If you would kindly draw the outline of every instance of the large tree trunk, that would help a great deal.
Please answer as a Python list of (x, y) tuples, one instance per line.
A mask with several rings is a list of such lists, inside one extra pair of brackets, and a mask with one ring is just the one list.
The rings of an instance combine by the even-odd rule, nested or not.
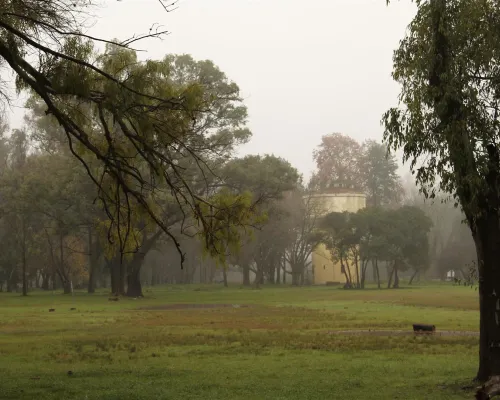
[(108, 261), (109, 268), (110, 272), (111, 284), (111, 290), (112, 294), (116, 296), (124, 294), (124, 291), (121, 287), (120, 281), (121, 281), (120, 275), (121, 275), (120, 256), (115, 256), (112, 260)]
[(396, 266), (394, 268), (394, 282), (393, 287), (394, 289), (399, 288), (399, 279), (398, 270)]
[(140, 279), (140, 274), (141, 268), (147, 253), (148, 253), (156, 242), (156, 241), (161, 235), (163, 231), (159, 230), (149, 238), (144, 237), (139, 251), (135, 253), (130, 263), (127, 267), (128, 274), (127, 277), (127, 290), (126, 295), (130, 297), (143, 297), (142, 289), (142, 285)]
[(300, 282), (301, 276), (300, 272), (298, 271), (293, 267), (292, 268), (292, 285), (295, 286), (300, 286)]
[(254, 283), (255, 287), (259, 289), (260, 285), (264, 283), (264, 272), (262, 268), (262, 267), (257, 264), (256, 265), (256, 273)]
[(243, 274), (243, 285), (246, 286), (250, 286), (250, 266), (246, 264), (242, 266)]
[(68, 279), (67, 279), (63, 281), (63, 288), (64, 294), (71, 294), (72, 292), (71, 281)]
[(91, 294), (91, 293), (95, 293), (95, 271), (94, 267), (90, 266), (89, 271), (89, 275), (87, 292)]
[(477, 376), (478, 381), (483, 382), (492, 376), (500, 375), (500, 269), (498, 265), (500, 258), (500, 229), (497, 215), (484, 216), (486, 217), (476, 223), (477, 228), (474, 237), (476, 247), (478, 263), (479, 281), (480, 319), (480, 339), (479, 366)]
[(46, 272), (45, 271), (42, 275), (42, 281), (41, 288), (44, 290), (49, 290), (49, 285), (50, 277), (48, 273)]
[(52, 266), (52, 275), (51, 279), (52, 285), (52, 289), (53, 291), (57, 290), (57, 279), (56, 268), (54, 264)]
[(140, 279), (140, 269), (138, 268), (136, 269), (130, 269), (127, 276), (127, 290), (126, 295), (129, 297), (143, 297), (142, 287)]
[[(457, 192), (473, 234), (477, 253), (479, 271), (480, 317), (480, 342), (479, 367), (477, 377), (482, 382), (491, 376), (500, 375), (500, 328), (499, 324), (500, 302), (500, 270), (498, 263), (500, 252), (500, 236), (498, 208), (499, 162), (496, 144), (486, 145), (489, 160), (485, 186), (491, 190), (484, 194), (484, 188), (477, 192), (478, 188), (469, 186), (468, 182), (474, 179), (478, 174), (471, 142), (465, 127), (468, 114), (460, 97), (450, 89), (454, 85), (450, 81), (453, 77), (451, 57), (453, 53), (447, 34), (452, 28), (447, 15), (448, 0), (431, 0), (431, 32), (429, 45), (432, 50), (432, 57), (430, 65), (429, 85), (435, 95), (434, 106), (442, 126), (452, 132), (446, 134), (450, 158), (457, 181)], [(491, 386), (485, 386), (477, 395), (478, 399), (488, 399)], [(476, 206), (482, 212), (478, 217)]]

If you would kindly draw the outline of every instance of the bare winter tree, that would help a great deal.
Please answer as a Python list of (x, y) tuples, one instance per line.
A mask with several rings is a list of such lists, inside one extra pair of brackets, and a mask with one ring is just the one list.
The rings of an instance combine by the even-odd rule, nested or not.
[(292, 285), (300, 285), (305, 269), (311, 264), (310, 258), (314, 249), (320, 242), (322, 237), (318, 229), (318, 224), (321, 213), (320, 205), (315, 202), (311, 193), (306, 194), (297, 191), (291, 194), (287, 200), (290, 207), (294, 209), (291, 213), (292, 222), (290, 226), (291, 232), (291, 240), (285, 255), (285, 259), (290, 266), (292, 278)]

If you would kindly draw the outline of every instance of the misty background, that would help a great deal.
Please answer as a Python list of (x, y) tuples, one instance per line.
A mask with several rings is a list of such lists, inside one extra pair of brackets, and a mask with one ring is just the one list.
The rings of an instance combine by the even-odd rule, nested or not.
[[(161, 59), (167, 53), (192, 55), (196, 60), (210, 59), (240, 87), (242, 96), (249, 111), (249, 126), (253, 133), (252, 139), (238, 150), (239, 155), (269, 153), (285, 158), (308, 179), (315, 166), (311, 155), (323, 135), (334, 132), (341, 132), (359, 141), (366, 139), (381, 140), (383, 131), (380, 122), (382, 113), (390, 107), (396, 105), (399, 87), (391, 78), (392, 55), (416, 11), (415, 5), (410, 2), (395, 2), (388, 8), (383, 0), (314, 0), (307, 2), (295, 0), (260, 1), (256, 0), (180, 0), (172, 12), (166, 13), (157, 0), (124, 0), (120, 1), (102, 1), (93, 18), (89, 16), (86, 33), (97, 37), (127, 39), (133, 32), (138, 35), (147, 33), (153, 24), (171, 32), (163, 40), (155, 39), (142, 40), (137, 45), (140, 59)], [(24, 98), (20, 98), (12, 103), (9, 123), (13, 129), (22, 126)], [(409, 168), (403, 168), (401, 174), (406, 175)]]

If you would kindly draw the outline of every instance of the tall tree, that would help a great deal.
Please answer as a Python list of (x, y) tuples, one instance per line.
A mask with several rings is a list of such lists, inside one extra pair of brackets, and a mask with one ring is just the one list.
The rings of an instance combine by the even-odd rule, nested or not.
[(231, 190), (236, 193), (247, 191), (251, 192), (258, 201), (258, 210), (267, 216), (265, 223), (257, 229), (249, 231), (252, 237), (246, 237), (243, 251), (232, 255), (234, 262), (243, 268), (244, 285), (250, 285), (250, 272), (253, 264), (256, 277), (256, 283), (260, 284), (266, 274), (273, 282), (276, 269), (278, 268), (285, 249), (288, 244), (289, 233), (290, 211), (286, 206), (286, 200), (287, 194), (296, 189), (300, 183), (300, 176), (298, 172), (288, 161), (273, 155), (250, 155), (239, 159), (235, 159), (226, 164), (222, 171), (223, 187)]
[(300, 285), (306, 269), (311, 263), (310, 259), (315, 247), (321, 242), (323, 235), (319, 228), (319, 221), (321, 213), (321, 209), (311, 194), (298, 190), (288, 195), (287, 204), (289, 208), (290, 217), (287, 248), (285, 254), (285, 259), (289, 264), (291, 271), (293, 285)]
[(361, 177), (361, 184), (367, 196), (367, 206), (374, 207), (396, 206), (402, 200), (403, 190), (401, 180), (397, 172), (398, 168), (397, 162), (394, 154), (388, 152), (387, 146), (372, 140), (368, 140), (363, 143), (359, 160), (359, 169)]
[[(238, 87), (230, 82), (221, 96), (214, 95), (209, 73), (205, 76), (206, 80), (192, 84), (167, 84), (170, 76), (169, 59), (159, 62), (151, 61), (139, 62), (130, 45), (145, 37), (159, 37), (166, 33), (151, 30), (149, 34), (122, 41), (94, 38), (85, 34), (82, 21), (91, 14), (94, 2), (86, 0), (21, 0), (2, 2), (2, 12), (0, 16), (0, 60), (16, 75), (16, 84), (19, 91), (27, 90), (43, 103), (46, 111), (61, 126), (72, 154), (79, 160), (99, 190), (99, 196), (116, 230), (116, 220), (127, 221), (131, 207), (141, 208), (174, 242), (178, 243), (162, 220), (157, 202), (166, 187), (182, 206), (190, 209), (189, 214), (199, 222), (208, 247), (214, 248), (216, 235), (207, 230), (212, 226), (208, 221), (215, 216), (200, 210), (219, 210), (216, 204), (209, 205), (210, 201), (192, 190), (192, 181), (183, 175), (183, 169), (176, 164), (179, 153), (190, 155), (193, 164), (204, 170), (205, 160), (213, 153), (224, 134), (197, 130), (207, 121), (219, 117), (209, 105), (216, 102), (232, 113), (243, 115)], [(96, 42), (106, 43), (106, 54), (97, 55), (94, 48)], [(165, 2), (158, 0), (159, 11), (165, 9)], [(241, 125), (232, 128), (245, 128)]]
[(341, 185), (345, 187), (351, 187), (360, 188), (361, 182), (361, 174), (359, 169), (360, 163), (361, 147), (357, 141), (348, 136), (341, 133), (333, 133), (335, 134), (324, 135), (320, 144), (314, 152), (313, 156), (317, 169), (311, 180), (312, 187), (321, 190), (332, 188), (336, 185)]
[[(100, 224), (112, 232), (101, 232), (105, 236), (109, 236), (115, 243), (108, 258), (112, 279), (112, 292), (141, 297), (140, 270), (147, 251), (157, 241), (166, 236), (176, 244), (180, 234), (185, 233), (179, 226), (193, 226), (193, 220), (198, 219), (189, 199), (195, 198), (210, 205), (200, 216), (208, 221), (217, 211), (217, 204), (210, 202), (210, 196), (214, 194), (212, 186), (221, 185), (221, 170), (232, 154), (236, 146), (247, 141), (252, 134), (246, 127), (247, 110), (238, 97), (238, 88), (213, 62), (206, 60), (198, 61), (187, 55), (169, 55), (160, 61), (151, 61), (145, 65), (138, 63), (134, 52), (109, 45), (106, 53), (101, 55), (102, 69), (109, 72), (125, 71), (131, 83), (141, 73), (146, 80), (137, 83), (138, 89), (151, 78), (157, 91), (162, 92), (199, 88), (204, 112), (199, 114), (186, 127), (178, 117), (162, 121), (171, 125), (169, 135), (175, 134), (169, 147), (158, 150), (167, 153), (175, 162), (168, 166), (168, 171), (174, 175), (173, 184), (187, 185), (189, 191), (173, 191), (150, 166), (142, 160), (129, 160), (129, 164), (140, 176), (149, 176), (151, 193), (149, 205), (154, 208), (155, 218), (140, 211), (141, 205), (138, 200), (123, 195), (112, 181), (108, 179), (101, 182), (101, 189), (105, 188), (106, 194), (119, 193), (111, 206), (103, 202), (100, 220), (109, 219), (112, 223)], [(63, 133), (52, 118), (45, 116), (41, 102), (33, 96), (28, 103), (31, 109), (28, 121), (33, 137), (41, 149), (52, 154), (68, 154)], [(123, 140), (124, 128), (120, 126), (109, 132), (114, 141), (121, 143), (121, 151), (129, 152), (131, 159), (138, 152), (137, 148)], [(98, 129), (89, 129), (95, 142), (104, 145), (107, 140)], [(100, 110), (86, 109), (88, 117), (100, 120)], [(134, 256), (123, 262), (122, 254), (131, 251), (138, 251)], [(169, 235), (163, 235), (155, 229), (154, 225), (171, 230)], [(103, 166), (91, 162), (87, 155), (82, 155), (98, 172)], [(213, 241), (217, 232), (206, 232), (205, 238)], [(201, 230), (206, 230), (216, 225), (202, 225)], [(88, 228), (97, 231), (95, 226), (88, 223)], [(227, 199), (228, 206), (237, 199)], [(184, 139), (182, 143), (176, 140), (180, 137)], [(122, 221), (120, 226), (112, 221)], [(237, 223), (237, 219), (233, 218), (231, 223)], [(206, 247), (213, 245), (207, 241)], [(129, 286), (125, 292), (125, 283)]]
[(473, 236), (478, 256), (480, 309), (480, 351), (477, 378), (481, 381), (494, 377), (478, 394), (481, 399), (500, 393), (498, 382), (500, 374), (500, 329), (498, 304), (500, 300), (500, 268), (498, 264), (500, 257), (500, 147), (499, 140), (500, 82), (498, 78), (500, 43), (497, 36), (500, 29), (500, 5), (498, 1), (443, 0), (417, 1), (418, 11), (394, 56), (394, 77), (402, 86), (400, 98), (405, 108), (392, 108), (384, 115), (385, 137), (393, 148), (403, 148), (405, 159), (409, 160), (423, 191), (431, 195), (436, 180), (443, 191), (453, 194), (462, 208)]

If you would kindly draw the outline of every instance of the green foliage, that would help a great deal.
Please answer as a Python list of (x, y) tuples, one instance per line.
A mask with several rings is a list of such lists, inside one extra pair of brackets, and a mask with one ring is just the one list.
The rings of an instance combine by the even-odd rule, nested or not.
[(429, 265), (429, 240), (428, 235), (432, 225), (430, 218), (419, 208), (411, 206), (404, 206), (397, 209), (386, 210), (378, 208), (371, 208), (363, 209), (355, 213), (331, 213), (325, 216), (321, 222), (321, 227), (325, 232), (325, 242), (335, 261), (345, 260), (355, 264), (372, 260), (386, 261), (397, 264), (399, 270), (404, 270), (410, 267), (416, 270), (426, 269)]
[(394, 154), (390, 153), (385, 145), (372, 140), (367, 140), (362, 144), (359, 162), (360, 164), (361, 184), (364, 191), (367, 196), (367, 205), (370, 207), (385, 207), (400, 204), (403, 194), (403, 190), (400, 178), (398, 174), (398, 165)]
[(249, 155), (242, 158), (232, 160), (225, 165), (221, 174), (224, 185), (236, 191), (249, 190), (253, 192), (256, 198), (260, 198), (262, 201), (267, 200), (282, 198), (283, 193), (297, 188), (300, 183), (300, 177), (296, 168), (292, 167), (290, 163), (282, 158), (277, 157), (273, 155)]
[(495, 149), (498, 132), (497, 114), (500, 89), (498, 77), (498, 61), (496, 55), (500, 50), (497, 34), (500, 24), (497, 1), (480, 1), (450, 0), (446, 2), (430, 1), (418, 2), (418, 11), (398, 49), (394, 53), (394, 79), (401, 84), (401, 108), (392, 108), (384, 114), (385, 138), (392, 148), (403, 148), (405, 160), (409, 160), (424, 193), (433, 197), (436, 187), (454, 195), (463, 208), (470, 222), (485, 211), (480, 194), (486, 192), (490, 186), (486, 179), (486, 175), (491, 166), (491, 150)]
[(340, 187), (361, 190), (367, 195), (367, 205), (371, 207), (381, 207), (393, 206), (400, 203), (403, 193), (401, 181), (397, 172), (398, 166), (394, 155), (389, 152), (387, 146), (372, 140), (367, 140), (360, 145), (355, 139), (339, 133), (322, 136), (322, 141), (314, 153), (317, 169), (310, 182), (311, 188), (315, 190), (328, 190)]
[[(253, 199), (253, 195), (247, 191), (235, 195), (231, 190), (224, 188), (210, 198), (210, 203), (202, 202), (199, 206), (205, 220), (209, 221), (210, 226), (204, 226), (201, 234), (204, 239), (205, 251), (217, 261), (221, 265), (225, 267), (227, 260), (229, 254), (237, 255), (242, 245), (243, 238), (248, 235), (252, 236), (252, 232), (248, 227), (263, 223), (267, 217), (266, 213), (256, 211)], [(209, 231), (210, 235), (206, 235)]]
[(316, 163), (317, 171), (313, 176), (311, 182), (314, 188), (321, 190), (328, 189), (340, 185), (346, 187), (361, 188), (360, 166), (359, 159), (361, 152), (361, 148), (358, 142), (354, 139), (341, 133), (335, 133), (322, 136), (322, 142), (314, 152), (313, 157)]
[[(201, 221), (211, 215), (198, 213), (197, 204), (206, 200), (206, 194), (209, 187), (220, 182), (220, 168), (230, 157), (237, 145), (246, 142), (252, 134), (246, 126), (247, 112), (239, 96), (239, 89), (212, 61), (197, 61), (188, 55), (170, 55), (159, 61), (139, 62), (134, 51), (108, 43), (104, 53), (96, 55), (89, 42), (75, 40), (66, 43), (67, 52), (74, 51), (76, 58), (89, 61), (92, 56), (102, 72), (114, 78), (110, 79), (95, 71), (86, 68), (80, 73), (89, 75), (92, 79), (82, 79), (80, 83), (93, 93), (87, 101), (65, 101), (58, 106), (86, 129), (88, 143), (78, 142), (71, 149), (85, 164), (98, 187), (99, 204), (105, 212), (98, 224), (99, 230), (111, 242), (106, 251), (110, 257), (115, 251), (130, 253), (141, 241), (141, 224), (151, 228), (157, 224), (173, 238), (170, 229), (173, 221), (178, 222), (180, 218), (172, 218), (172, 213), (181, 217), (185, 215), (197, 219), (202, 230), (213, 226), (209, 221)], [(35, 138), (45, 150), (67, 153), (67, 139), (56, 126), (56, 119), (46, 116), (35, 94), (27, 103), (32, 109), (30, 121)], [(51, 66), (51, 71), (64, 81), (64, 71), (82, 67), (67, 61), (61, 61)], [(209, 243), (214, 233), (202, 231)], [(113, 171), (116, 166), (123, 170), (117, 175)], [(86, 95), (82, 93), (72, 93), (73, 98)], [(93, 99), (97, 92), (102, 94), (99, 100)], [(125, 87), (114, 80), (127, 82)], [(95, 151), (99, 153), (96, 161)]]

